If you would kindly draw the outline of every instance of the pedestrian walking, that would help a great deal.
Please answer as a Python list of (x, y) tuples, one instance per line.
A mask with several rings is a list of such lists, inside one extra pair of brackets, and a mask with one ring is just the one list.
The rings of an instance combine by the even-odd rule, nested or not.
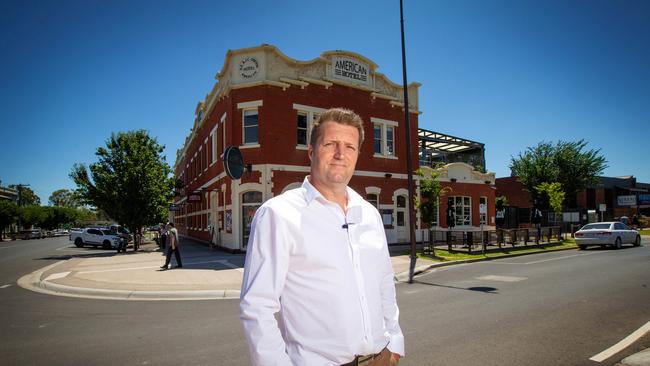
[(399, 325), (393, 272), (382, 220), (376, 208), (348, 186), (354, 172), (363, 138), (363, 122), (357, 114), (349, 110), (334, 108), (323, 113), (313, 125), (308, 151), (311, 162), (310, 175), (304, 179), (302, 187), (288, 191), (265, 202), (256, 212), (251, 227), (240, 300), (240, 317), (248, 343), (252, 365), (364, 365), (371, 366), (396, 365), (404, 351), (404, 337)]
[(169, 244), (166, 255), (166, 260), (164, 265), (160, 267), (163, 270), (167, 270), (169, 267), (172, 253), (174, 253), (176, 261), (176, 268), (182, 268), (182, 264), (180, 252), (180, 247), (179, 243), (177, 230), (174, 226), (174, 222), (170, 222), (167, 226), (167, 235), (169, 242)]
[(167, 224), (163, 223), (161, 223), (159, 227), (159, 231), (160, 243), (161, 249), (164, 250), (166, 249), (167, 236)]

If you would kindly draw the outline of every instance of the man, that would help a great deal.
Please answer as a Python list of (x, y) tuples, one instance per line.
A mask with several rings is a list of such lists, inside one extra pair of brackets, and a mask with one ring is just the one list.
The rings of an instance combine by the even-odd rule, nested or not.
[(166, 260), (164, 265), (160, 267), (163, 270), (167, 270), (169, 267), (172, 253), (174, 253), (177, 265), (176, 264), (176, 268), (182, 268), (182, 263), (180, 253), (179, 243), (177, 229), (175, 229), (173, 221), (167, 224), (167, 237), (169, 241), (168, 249), (166, 255)]
[(362, 119), (352, 111), (335, 108), (324, 112), (313, 125), (308, 152), (311, 162), (310, 175), (305, 178), (302, 186), (269, 200), (258, 209), (252, 222), (241, 293), (240, 316), (249, 345), (253, 365), (373, 365), (396, 365), (404, 350), (404, 338), (398, 323), (399, 312), (395, 296), (394, 277), (381, 218), (376, 208), (347, 186), (353, 174), (363, 139)]

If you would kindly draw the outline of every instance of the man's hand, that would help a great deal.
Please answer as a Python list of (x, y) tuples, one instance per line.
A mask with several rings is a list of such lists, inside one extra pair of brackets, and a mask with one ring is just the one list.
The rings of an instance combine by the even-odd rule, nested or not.
[(399, 362), (400, 356), (399, 354), (395, 353), (391, 353), (390, 364), (392, 366), (397, 366)]

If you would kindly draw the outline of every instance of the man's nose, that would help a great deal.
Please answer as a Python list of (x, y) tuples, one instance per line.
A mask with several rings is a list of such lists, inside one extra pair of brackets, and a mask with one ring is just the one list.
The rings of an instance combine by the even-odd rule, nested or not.
[(344, 156), (344, 148), (343, 144), (336, 144), (335, 150), (334, 157), (338, 159), (342, 159)]

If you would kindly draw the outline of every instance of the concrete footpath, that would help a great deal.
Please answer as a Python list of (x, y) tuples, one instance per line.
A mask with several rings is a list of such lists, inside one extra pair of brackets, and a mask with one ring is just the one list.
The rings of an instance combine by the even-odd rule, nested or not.
[[(79, 250), (70, 242), (71, 254), (65, 259), (26, 275), (18, 280), (18, 284), (26, 289), (45, 294), (85, 298), (120, 300), (198, 300), (239, 299), (245, 254), (233, 254), (208, 248), (205, 244), (181, 237), (181, 247), (183, 268), (160, 269), (165, 260), (164, 253), (153, 243), (143, 245), (140, 251), (123, 253), (107, 252), (94, 253), (93, 248), (87, 248), (87, 254), (78, 254)], [(391, 258), (396, 282), (408, 282), (410, 257), (402, 253), (408, 252), (409, 246), (391, 246)], [(616, 366), (650, 366), (650, 349), (625, 358)], [(419, 258), (416, 263), (415, 273), (419, 274), (437, 267), (479, 261), (479, 260), (448, 262), (441, 263)], [(650, 238), (644, 237), (645, 243)], [(171, 261), (175, 266), (175, 258)]]

